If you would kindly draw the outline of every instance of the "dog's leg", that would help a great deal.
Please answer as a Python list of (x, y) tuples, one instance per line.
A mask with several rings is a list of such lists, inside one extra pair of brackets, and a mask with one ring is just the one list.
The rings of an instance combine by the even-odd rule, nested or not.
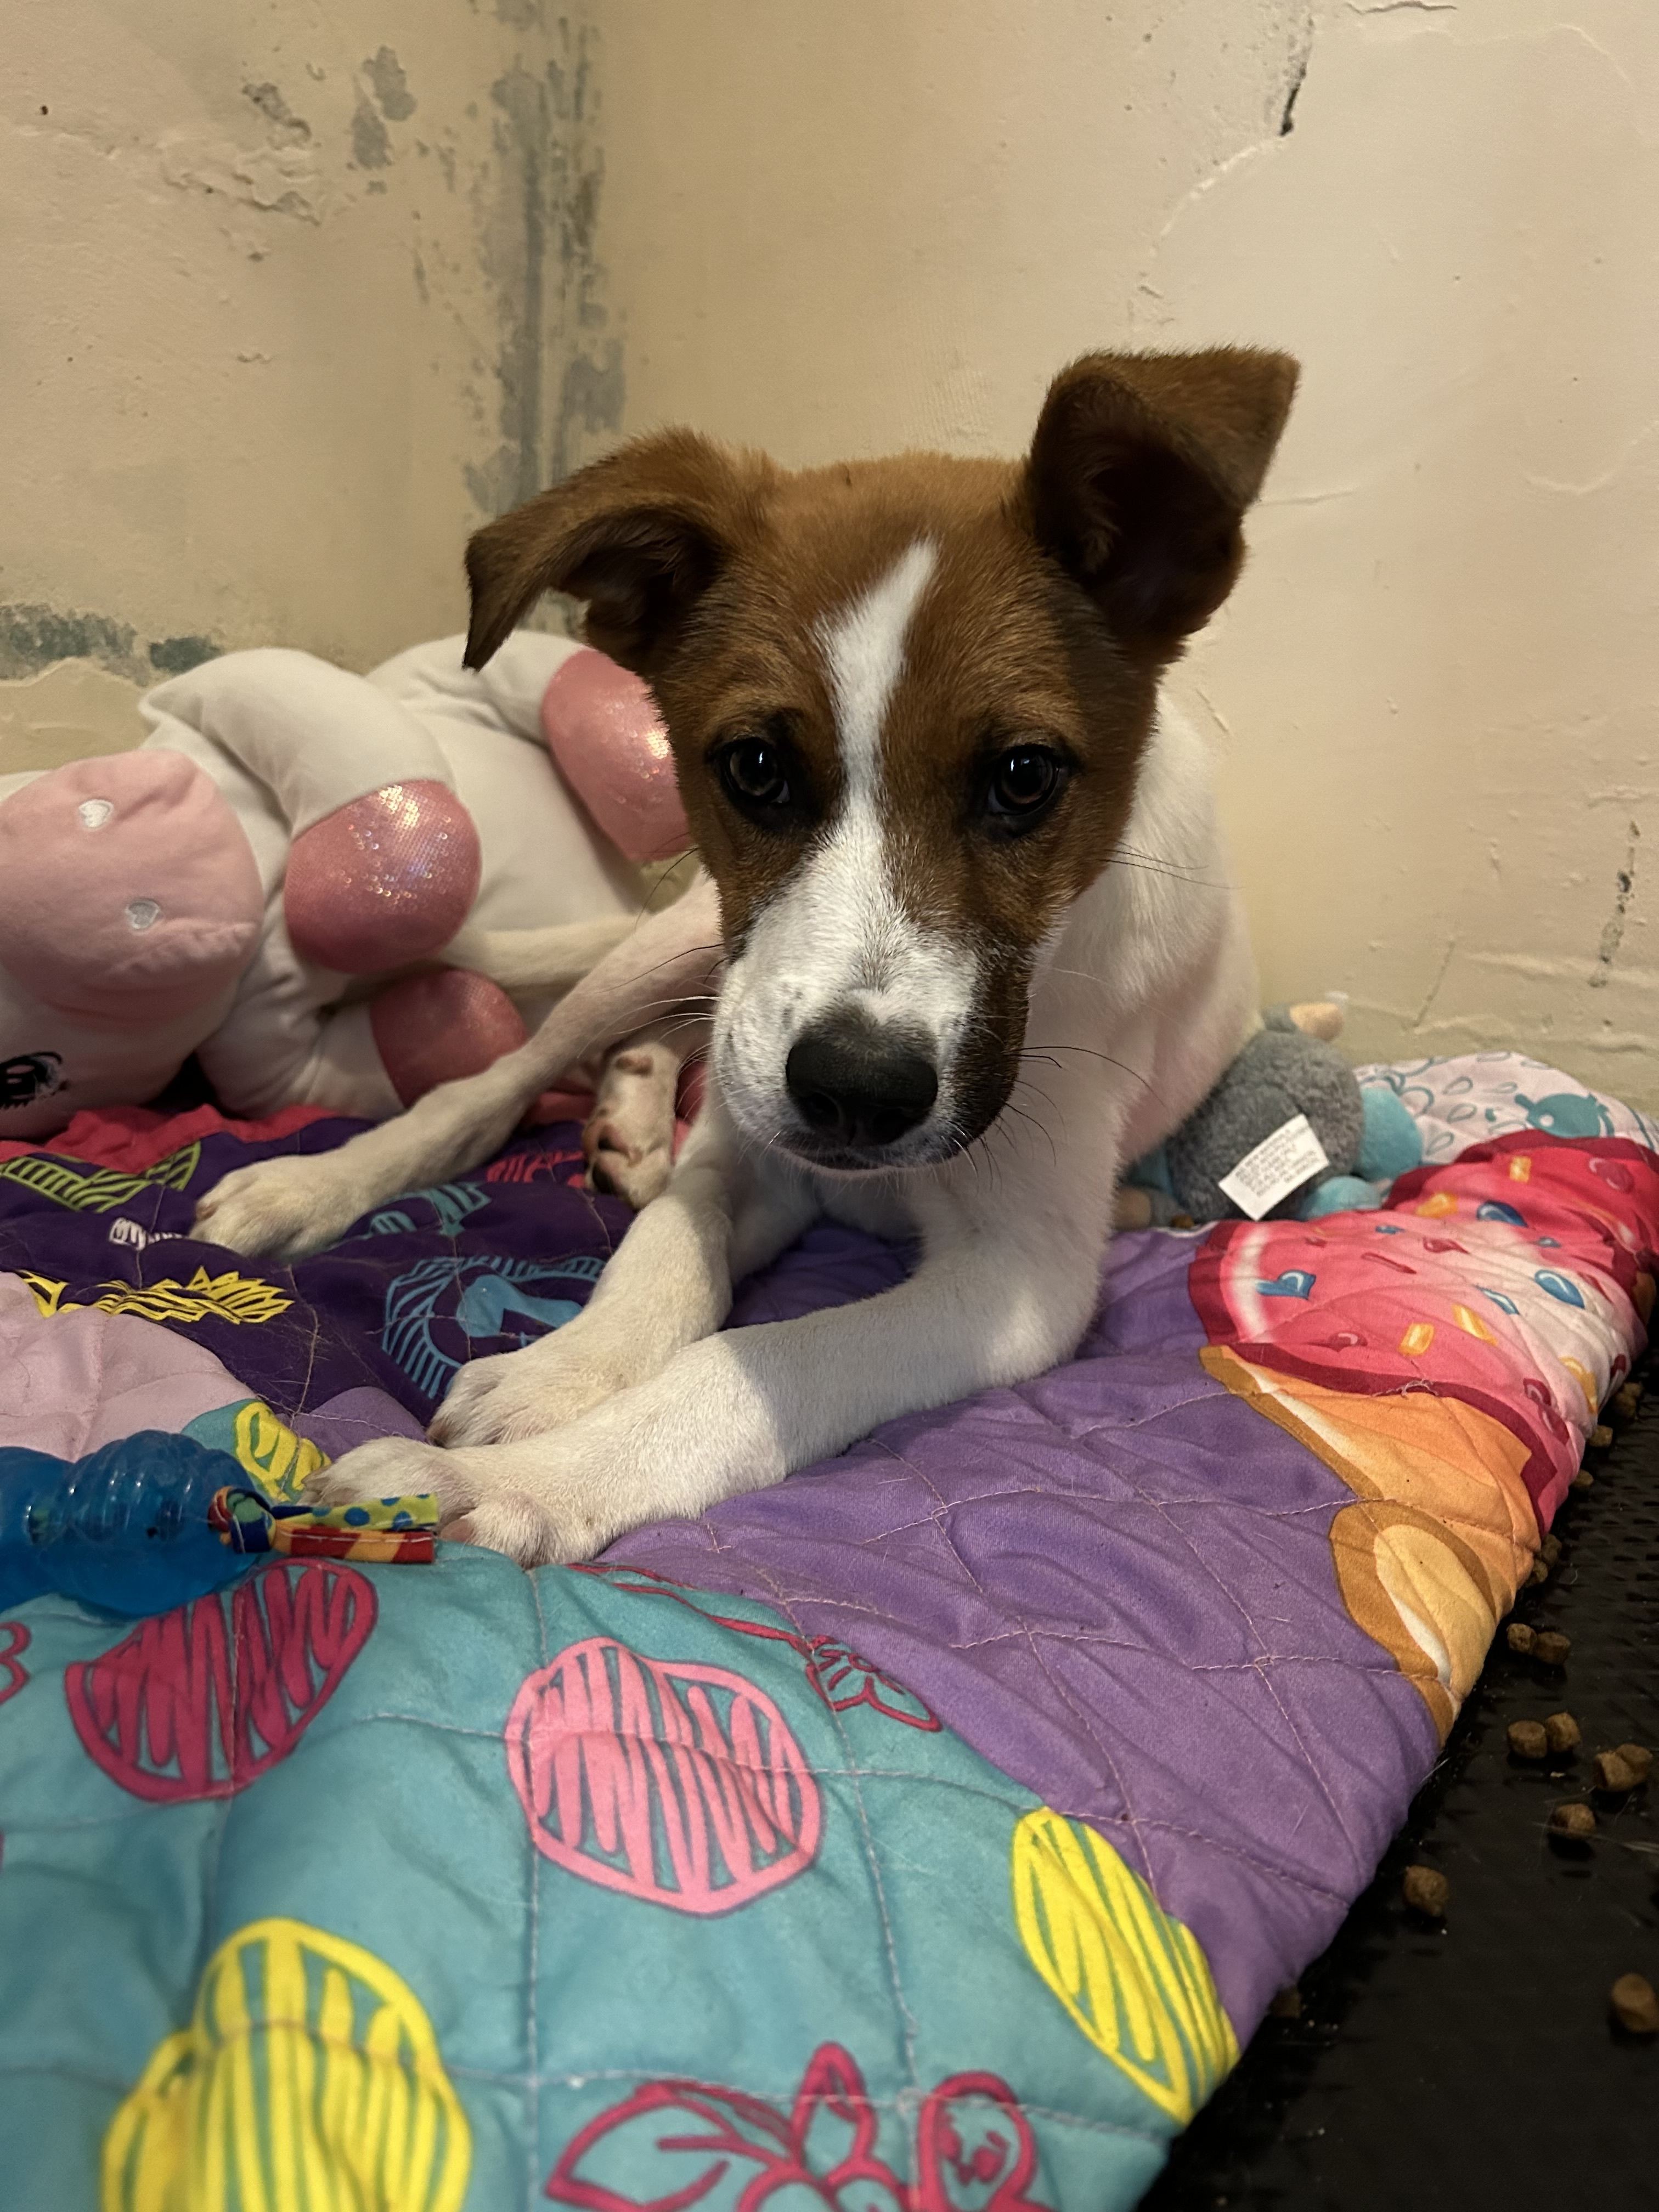
[(663, 1192), (672, 1171), (678, 1087), (686, 1057), (706, 1044), (708, 1024), (695, 1017), (681, 1017), (655, 1024), (633, 1036), (610, 1054), (600, 1076), (594, 1108), (583, 1131), (583, 1146), (591, 1187), (603, 1194), (623, 1197), (637, 1212)]
[[(519, 1440), (442, 1451), (397, 1438), (359, 1449), (319, 1479), (320, 1493), (331, 1498), (435, 1489), (456, 1531), (527, 1564), (589, 1558), (629, 1529), (659, 1517), (695, 1516), (724, 1498), (772, 1483), (796, 1468), (841, 1449), (884, 1420), (996, 1385), (1026, 1381), (1075, 1349), (1098, 1296), (1098, 1266), (1107, 1232), (1105, 1207), (1073, 1204), (1060, 1216), (1049, 1190), (1049, 1207), (984, 1206), (940, 1194), (924, 1220), (925, 1256), (908, 1282), (872, 1298), (805, 1317), (685, 1341), (648, 1380), (607, 1374), (605, 1386), (625, 1385), (553, 1433), (527, 1434), (527, 1425), (559, 1403), (554, 1393), (489, 1425), (488, 1433)], [(604, 1325), (649, 1328), (646, 1231), (678, 1187), (641, 1217), (613, 1265), (615, 1304)], [(1113, 1160), (1091, 1183), (1062, 1182), (1070, 1200), (1079, 1188), (1111, 1192)], [(547, 1342), (568, 1352), (580, 1320)], [(631, 1250), (640, 1263), (639, 1281), (619, 1269)], [(699, 1328), (714, 1326), (711, 1304), (696, 1314)], [(598, 1299), (583, 1320), (602, 1322)]]
[(649, 916), (572, 988), (526, 1044), (475, 1076), (436, 1087), (408, 1112), (361, 1134), (334, 1152), (271, 1160), (230, 1174), (196, 1208), (195, 1234), (235, 1251), (285, 1259), (301, 1257), (337, 1240), (361, 1215), (407, 1189), (426, 1187), (467, 1171), (510, 1135), (531, 1103), (596, 1045), (635, 1031), (668, 1004), (703, 999), (720, 955), (718, 896), (711, 880), (701, 877), (676, 904)]
[[(586, 1310), (566, 1325), (520, 1351), (471, 1362), (461, 1369), (430, 1427), (431, 1437), (446, 1445), (482, 1447), (543, 1435), (659, 1372), (683, 1348), (718, 1328), (730, 1307), (732, 1284), (775, 1255), (805, 1227), (818, 1209), (809, 1185), (763, 1155), (741, 1161), (730, 1127), (714, 1100), (690, 1137), (665, 1192), (641, 1212), (605, 1269)], [(342, 1462), (332, 1494), (370, 1494), (356, 1452)]]

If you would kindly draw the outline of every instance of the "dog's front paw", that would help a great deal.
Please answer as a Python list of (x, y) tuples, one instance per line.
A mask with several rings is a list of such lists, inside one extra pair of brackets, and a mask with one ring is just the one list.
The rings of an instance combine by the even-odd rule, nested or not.
[(459, 1370), (428, 1431), (434, 1442), (449, 1447), (501, 1444), (543, 1435), (571, 1423), (640, 1379), (638, 1370), (611, 1329), (580, 1317), (522, 1350), (471, 1362)]
[(231, 1172), (197, 1203), (191, 1235), (240, 1254), (285, 1261), (304, 1258), (337, 1240), (357, 1217), (360, 1209), (350, 1189), (344, 1187), (329, 1157), (303, 1156), (275, 1158)]
[(447, 1450), (419, 1441), (393, 1437), (361, 1445), (308, 1479), (306, 1495), (319, 1504), (343, 1506), (374, 1499), (429, 1492), (438, 1498), (441, 1531), (446, 1538), (500, 1551), (526, 1568), (557, 1560), (586, 1559), (609, 1540), (592, 1516), (584, 1513), (568, 1483), (561, 1486), (550, 1452), (526, 1464), (520, 1456), (526, 1448)]
[[(779, 1479), (787, 1466), (773, 1422), (721, 1340), (712, 1340), (684, 1351), (659, 1373), (550, 1432), (449, 1449), (396, 1437), (362, 1446), (310, 1480), (309, 1494), (333, 1504), (421, 1492), (436, 1492), (444, 1535), (500, 1551), (526, 1566), (590, 1559), (622, 1534), (656, 1518), (694, 1516), (720, 1499)], [(520, 1352), (491, 1364), (504, 1370), (527, 1358)]]
[(450, 1450), (406, 1438), (386, 1438), (358, 1447), (308, 1480), (306, 1494), (319, 1504), (340, 1505), (424, 1492), (436, 1495), (442, 1536), (501, 1552), (526, 1568), (555, 1562), (586, 1560), (644, 1514), (628, 1515), (632, 1486), (616, 1481), (617, 1469), (595, 1467), (577, 1426), (557, 1437), (541, 1437), (512, 1444)]
[(460, 1486), (475, 1501), (447, 1533), (503, 1551), (526, 1565), (590, 1559), (628, 1531), (659, 1518), (695, 1517), (721, 1499), (780, 1479), (787, 1466), (774, 1423), (722, 1339), (689, 1346), (658, 1373), (550, 1434), (451, 1455), (466, 1464)]
[(467, 1455), (452, 1454), (416, 1439), (392, 1436), (361, 1444), (309, 1477), (304, 1488), (308, 1500), (325, 1506), (344, 1506), (374, 1499), (433, 1493), (438, 1498), (441, 1524), (470, 1510), (479, 1492), (468, 1480)]

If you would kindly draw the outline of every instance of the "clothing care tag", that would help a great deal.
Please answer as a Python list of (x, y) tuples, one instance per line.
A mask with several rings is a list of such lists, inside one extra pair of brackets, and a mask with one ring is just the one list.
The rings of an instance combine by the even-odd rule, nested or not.
[(1219, 1188), (1253, 1220), (1260, 1220), (1279, 1201), (1330, 1165), (1328, 1156), (1304, 1115), (1297, 1115), (1279, 1127), (1243, 1158), (1228, 1176), (1218, 1178)]

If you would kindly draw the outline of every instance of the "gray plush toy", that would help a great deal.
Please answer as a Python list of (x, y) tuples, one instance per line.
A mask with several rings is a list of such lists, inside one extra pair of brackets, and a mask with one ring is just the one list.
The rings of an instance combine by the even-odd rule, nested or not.
[(1421, 1163), (1421, 1144), (1415, 1121), (1394, 1091), (1383, 1086), (1362, 1088), (1351, 1066), (1329, 1041), (1341, 1027), (1341, 1008), (1322, 1001), (1273, 1007), (1206, 1099), (1164, 1144), (1132, 1166), (1118, 1194), (1119, 1226), (1188, 1225), (1244, 1213), (1220, 1185), (1246, 1156), (1298, 1115), (1305, 1116), (1328, 1163), (1268, 1208), (1268, 1218), (1303, 1217), (1380, 1206), (1394, 1177)]

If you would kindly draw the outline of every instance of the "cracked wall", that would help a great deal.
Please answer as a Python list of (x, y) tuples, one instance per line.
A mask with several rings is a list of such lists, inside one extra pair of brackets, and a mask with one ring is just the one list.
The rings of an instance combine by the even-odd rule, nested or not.
[(915, 442), (968, 452), (1017, 450), (1053, 368), (1086, 347), (1251, 339), (1290, 345), (1305, 362), (1304, 393), (1256, 526), (1246, 582), (1176, 679), (1225, 749), (1227, 802), (1269, 996), (1347, 990), (1355, 1052), (1396, 1056), (1517, 1042), (1650, 1109), (1659, 1105), (1659, 949), (1653, 823), (1659, 816), (1659, 9), (1639, 0), (911, 0), (606, 1), (605, 250), (628, 319), (627, 428), (683, 418), (804, 462)]
[(22, 0), (9, 11), (0, 128), (6, 343), (0, 353), (0, 410), (12, 426), (0, 547), (0, 771), (131, 738), (137, 689), (219, 649), (264, 642), (295, 643), (356, 667), (465, 623), (462, 544), (477, 523), (584, 457), (619, 418), (623, 381), (594, 239), (602, 178), (593, 10), (540, 0), (469, 0), (410, 10), (373, 0), (275, 0), (228, 9), (194, 0)]

